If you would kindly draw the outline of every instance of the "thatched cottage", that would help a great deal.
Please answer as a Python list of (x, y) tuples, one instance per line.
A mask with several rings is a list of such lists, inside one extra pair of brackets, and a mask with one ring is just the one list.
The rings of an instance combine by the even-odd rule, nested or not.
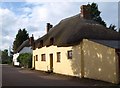
[(50, 71), (56, 73), (67, 75), (80, 77), (89, 78), (106, 81), (114, 83), (119, 83), (120, 81), (120, 34), (112, 30), (108, 29), (107, 28), (92, 20), (89, 13), (86, 9), (87, 7), (88, 6), (84, 5), (82, 6), (81, 7), (81, 13), (71, 17), (61, 20), (57, 25), (53, 27), (50, 23), (47, 23), (47, 34), (36, 40), (35, 41), (33, 37), (30, 38), (31, 44), (33, 47), (33, 53), (32, 66), (36, 69), (34, 70)]
[(14, 53), (13, 56), (13, 65), (18, 66), (21, 64), (18, 62), (18, 56), (23, 53), (32, 53), (32, 48), (30, 44), (29, 39), (25, 40), (18, 48)]

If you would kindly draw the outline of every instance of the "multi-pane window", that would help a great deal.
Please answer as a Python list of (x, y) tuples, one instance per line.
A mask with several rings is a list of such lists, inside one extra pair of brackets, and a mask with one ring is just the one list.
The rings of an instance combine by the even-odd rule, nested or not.
[(38, 55), (36, 55), (36, 61), (38, 61)]
[(72, 59), (72, 50), (71, 50), (69, 51), (68, 52), (68, 59)]
[(60, 62), (60, 57), (61, 59), (60, 53), (61, 52), (57, 52), (57, 62)]
[(45, 54), (42, 54), (41, 57), (41, 61), (46, 61), (46, 59)]

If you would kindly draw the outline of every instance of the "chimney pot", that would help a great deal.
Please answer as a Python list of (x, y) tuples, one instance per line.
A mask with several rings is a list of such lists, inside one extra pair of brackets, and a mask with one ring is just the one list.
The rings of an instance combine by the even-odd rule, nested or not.
[(88, 5), (83, 5), (79, 8), (81, 8), (81, 11), (80, 16), (83, 18), (87, 19), (91, 19), (91, 15), (90, 11), (91, 7)]
[(47, 32), (48, 34), (49, 30), (54, 26), (49, 23), (47, 23)]
[(30, 47), (31, 46), (33, 46), (34, 41), (34, 37), (32, 33), (32, 37), (29, 38)]

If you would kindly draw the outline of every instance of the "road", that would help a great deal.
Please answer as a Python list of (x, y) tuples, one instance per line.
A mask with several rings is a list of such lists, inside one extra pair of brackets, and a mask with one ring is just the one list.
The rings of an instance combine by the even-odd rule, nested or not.
[(44, 72), (32, 70), (19, 68), (18, 67), (14, 67), (9, 65), (2, 65), (2, 84), (3, 88), (5, 86), (112, 86), (116, 87), (116, 86), (118, 87), (119, 85), (116, 85), (114, 84), (101, 81), (98, 81), (90, 79), (84, 79), (67, 76), (55, 74), (51, 73), (53, 74), (49, 74)]

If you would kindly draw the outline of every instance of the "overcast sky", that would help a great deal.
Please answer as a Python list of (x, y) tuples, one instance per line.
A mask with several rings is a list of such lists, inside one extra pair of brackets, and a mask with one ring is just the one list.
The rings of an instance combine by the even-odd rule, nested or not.
[[(91, 2), (54, 2), (53, 1), (49, 2), (41, 2), (43, 1), (35, 2), (30, 1), (28, 2), (14, 2), (10, 1), (12, 2), (0, 2), (0, 7), (1, 5), (0, 12), (0, 23), (2, 31), (0, 35), (0, 40), (2, 40), (2, 45), (0, 48), (1, 49), (8, 49), (9, 46), (12, 47), (13, 42), (18, 31), (20, 29), (26, 28), (27, 32), (28, 31), (30, 37), (33, 34), (35, 38), (36, 39), (42, 36), (46, 33), (46, 23), (50, 22), (53, 26), (60, 22), (61, 20), (66, 18), (80, 13), (80, 7), (81, 5), (91, 3)], [(99, 9), (101, 12), (101, 16), (103, 20), (107, 23), (107, 27), (108, 26), (111, 24), (113, 24), (117, 26), (118, 28), (118, 2), (96, 2), (98, 5)]]

